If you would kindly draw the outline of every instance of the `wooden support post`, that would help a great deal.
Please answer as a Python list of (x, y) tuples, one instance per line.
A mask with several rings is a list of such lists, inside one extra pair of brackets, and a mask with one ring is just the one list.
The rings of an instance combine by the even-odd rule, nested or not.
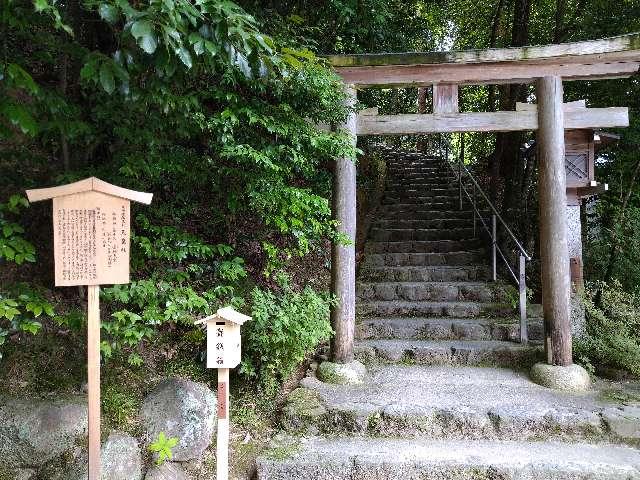
[(548, 363), (553, 365), (568, 366), (572, 364), (572, 343), (569, 314), (569, 273), (566, 219), (566, 188), (563, 95), (562, 80), (558, 77), (544, 77), (537, 80), (536, 91), (538, 103), (538, 121), (539, 205), (541, 274), (545, 332), (545, 345)]
[(433, 84), (433, 113), (451, 113), (458, 112), (458, 85), (454, 84)]
[(88, 285), (88, 326), (87, 330), (88, 350), (88, 361), (87, 365), (88, 377), (88, 427), (89, 445), (88, 452), (89, 456), (88, 475), (88, 480), (100, 480), (101, 475), (100, 438), (100, 326), (99, 285)]
[(495, 213), (492, 216), (492, 281), (496, 282), (497, 278), (497, 219)]
[(520, 253), (519, 260), (519, 302), (520, 324), (520, 342), (524, 344), (528, 344), (528, 331), (527, 308), (526, 283), (526, 259), (524, 255)]
[(218, 388), (217, 392), (218, 410), (217, 438), (216, 449), (216, 480), (228, 480), (228, 462), (229, 440), (229, 368), (220, 368), (218, 371)]
[[(351, 240), (351, 245), (341, 245), (335, 242), (332, 246), (332, 267), (331, 276), (332, 292), (337, 298), (337, 304), (331, 309), (331, 323), (335, 333), (331, 342), (331, 361), (339, 363), (347, 363), (353, 361), (353, 348), (355, 325), (355, 244), (356, 222), (356, 168), (355, 159), (347, 158), (338, 158), (335, 162), (332, 199), (333, 218), (339, 222), (338, 231)], [(345, 124), (341, 128), (351, 135), (354, 146), (356, 141), (357, 118), (354, 110), (348, 117)], [(356, 99), (356, 91), (351, 87), (346, 87), (347, 97), (347, 103), (350, 108), (355, 107)]]

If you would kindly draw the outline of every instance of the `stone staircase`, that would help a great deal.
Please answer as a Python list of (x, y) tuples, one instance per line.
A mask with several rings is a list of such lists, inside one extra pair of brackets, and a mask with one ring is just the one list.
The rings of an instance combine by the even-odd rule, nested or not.
[[(423, 364), (456, 364), (463, 365), (486, 364), (502, 366), (530, 364), (539, 351), (535, 348), (513, 342), (519, 337), (519, 325), (515, 320), (513, 307), (508, 300), (509, 287), (501, 282), (491, 282), (486, 238), (481, 238), (481, 228), (479, 220), (474, 234), (472, 207), (465, 202), (460, 210), (457, 184), (449, 167), (438, 160), (414, 153), (389, 156), (388, 165), (388, 184), (378, 218), (372, 226), (357, 284), (358, 306), (358, 356), (368, 362), (377, 357), (387, 361), (405, 361)], [(541, 338), (541, 321), (535, 318), (531, 323), (532, 339)]]
[[(525, 371), (540, 357), (540, 347), (517, 344), (519, 330), (506, 283), (490, 281), (485, 239), (475, 236), (469, 205), (460, 212), (455, 181), (445, 164), (419, 154), (390, 155), (388, 185), (377, 221), (373, 224), (357, 283), (357, 358), (367, 365), (368, 376), (362, 385), (338, 385), (321, 382), (312, 370), (291, 395), (283, 413), (282, 425), (285, 432), (277, 438), (272, 449), (258, 460), (258, 479), (388, 480), (393, 479), (517, 480), (532, 479), (640, 479), (640, 452), (631, 446), (638, 445), (640, 426), (629, 428), (627, 408), (606, 403), (597, 391), (579, 395), (554, 391), (531, 383)], [(530, 324), (530, 338), (541, 339), (541, 321), (534, 314)]]

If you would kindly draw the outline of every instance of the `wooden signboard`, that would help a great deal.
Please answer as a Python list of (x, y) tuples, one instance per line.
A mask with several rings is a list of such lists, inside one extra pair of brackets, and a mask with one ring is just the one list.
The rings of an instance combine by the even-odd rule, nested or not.
[(128, 190), (92, 177), (68, 185), (26, 191), (29, 202), (53, 199), (53, 221), (55, 286), (88, 285), (88, 323), (87, 328), (88, 380), (89, 480), (100, 480), (100, 335), (99, 284), (123, 284), (129, 282), (130, 218), (130, 200), (149, 205), (152, 199), (152, 194)]
[(229, 370), (236, 367), (240, 363), (241, 355), (241, 335), (240, 326), (252, 318), (242, 314), (229, 307), (218, 309), (215, 315), (210, 316), (196, 322), (196, 324), (205, 324), (207, 331), (207, 368), (218, 368), (217, 400), (218, 404), (218, 418), (216, 456), (217, 480), (228, 480), (229, 410)]

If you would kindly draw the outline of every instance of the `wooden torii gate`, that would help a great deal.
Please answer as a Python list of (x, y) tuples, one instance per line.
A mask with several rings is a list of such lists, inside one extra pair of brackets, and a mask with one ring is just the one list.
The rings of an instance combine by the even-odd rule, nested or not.
[[(565, 366), (572, 365), (572, 344), (569, 307), (570, 279), (566, 220), (565, 129), (589, 129), (628, 126), (628, 109), (624, 107), (573, 109), (563, 105), (563, 81), (623, 78), (637, 73), (640, 67), (640, 33), (592, 41), (530, 47), (449, 52), (343, 55), (327, 57), (330, 64), (344, 80), (348, 103), (354, 106), (358, 89), (373, 87), (416, 87), (433, 86), (434, 114), (364, 115), (353, 113), (341, 127), (352, 135), (354, 143), (357, 135), (394, 135), (457, 132), (489, 132), (537, 130), (539, 174), (538, 182), (540, 216), (541, 274), (547, 360), (549, 364)], [(335, 333), (331, 347), (331, 360), (340, 363), (352, 362), (355, 324), (355, 243), (356, 211), (356, 165), (350, 158), (336, 159), (333, 193), (333, 214), (339, 225), (339, 231), (354, 241), (350, 246), (335, 244), (332, 249), (332, 291), (339, 301), (330, 314)], [(537, 107), (495, 112), (458, 112), (458, 85), (536, 83)]]

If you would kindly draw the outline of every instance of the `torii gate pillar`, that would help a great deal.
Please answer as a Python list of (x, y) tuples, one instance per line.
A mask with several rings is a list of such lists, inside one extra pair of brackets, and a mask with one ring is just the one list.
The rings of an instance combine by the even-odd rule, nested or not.
[[(353, 349), (355, 326), (355, 269), (356, 200), (356, 168), (355, 159), (347, 158), (338, 158), (335, 162), (333, 181), (332, 206), (333, 217), (338, 223), (337, 231), (351, 240), (350, 245), (344, 245), (334, 242), (332, 246), (331, 292), (337, 299), (337, 304), (331, 309), (331, 323), (334, 333), (331, 343), (331, 361), (337, 363), (350, 363), (353, 359)], [(350, 86), (346, 86), (345, 90), (347, 95), (346, 102), (351, 111), (344, 125), (338, 128), (347, 132), (355, 146), (357, 135), (357, 116), (355, 110), (357, 95), (356, 90)]]
[(567, 366), (572, 365), (572, 345), (569, 298), (570, 286), (570, 276), (568, 259), (566, 195), (564, 120), (562, 78), (556, 76), (537, 79), (536, 94), (538, 103), (539, 197), (540, 248), (542, 295), (544, 315), (545, 347), (548, 363), (552, 365)]

